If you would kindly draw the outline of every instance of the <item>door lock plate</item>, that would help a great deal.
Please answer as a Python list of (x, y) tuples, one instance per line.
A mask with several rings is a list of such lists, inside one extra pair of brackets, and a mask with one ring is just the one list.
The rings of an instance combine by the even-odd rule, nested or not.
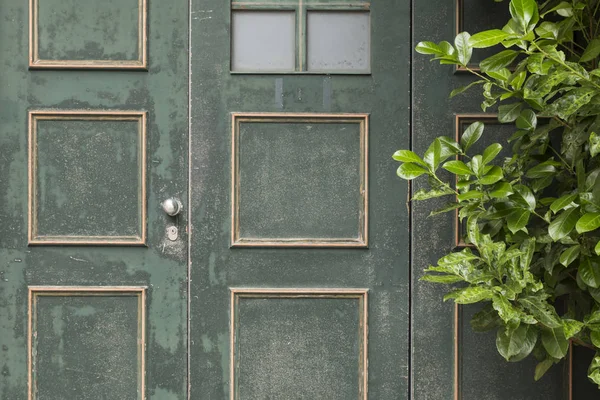
[(175, 226), (168, 226), (166, 230), (167, 238), (172, 241), (176, 241), (178, 237), (178, 228)]

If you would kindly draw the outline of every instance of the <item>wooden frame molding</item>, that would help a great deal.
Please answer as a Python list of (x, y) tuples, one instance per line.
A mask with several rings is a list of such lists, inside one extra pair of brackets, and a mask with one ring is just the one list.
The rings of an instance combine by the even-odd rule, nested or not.
[(36, 310), (39, 297), (96, 296), (134, 296), (138, 298), (138, 338), (137, 342), (138, 350), (138, 398), (145, 399), (145, 379), (146, 367), (145, 363), (146, 335), (146, 293), (147, 287), (143, 286), (29, 286), (28, 291), (28, 325), (27, 338), (28, 360), (28, 400), (36, 400), (37, 398), (35, 362), (36, 354), (34, 343), (37, 339), (37, 334), (36, 327), (37, 319)]
[(41, 59), (39, 56), (39, 30), (38, 26), (39, 18), (38, 12), (39, 8), (39, 0), (29, 0), (29, 69), (124, 69), (147, 70), (148, 64), (147, 48), (148, 36), (147, 22), (148, 10), (147, 0), (138, 0), (138, 41), (137, 45), (138, 53), (138, 59), (134, 60), (59, 60)]
[[(455, 12), (455, 36), (464, 31), (464, 21), (463, 14), (464, 4), (464, 0), (455, 0), (455, 8), (454, 6)], [(478, 63), (472, 63), (468, 65), (469, 69), (476, 72), (480, 72), (481, 70)], [(463, 73), (468, 71), (465, 67), (454, 65), (455, 72)]]
[[(368, 247), (368, 148), (369, 114), (329, 114), (307, 113), (231, 113), (231, 119), (232, 128), (231, 189), (231, 247), (329, 247), (362, 248)], [(250, 123), (256, 122), (267, 123), (312, 123), (316, 124), (355, 123), (360, 125), (360, 188), (357, 188), (361, 193), (358, 238), (246, 238), (240, 236), (240, 191), (240, 166), (239, 162), (240, 154), (239, 143), (240, 125), (245, 122)]]
[[(455, 0), (455, 7), (454, 5), (455, 13), (455, 36), (462, 32), (464, 29), (464, 21), (463, 14), (464, 0)], [(461, 66), (455, 66), (455, 72), (467, 72), (467, 69)], [(479, 65), (468, 66), (472, 71), (480, 71)]]
[[(147, 166), (146, 143), (146, 127), (147, 113), (143, 111), (129, 111), (107, 110), (98, 111), (84, 110), (31, 110), (28, 114), (28, 244), (30, 245), (145, 245), (147, 233), (147, 201), (146, 197), (147, 189), (146, 170)], [(54, 236), (39, 234), (38, 229), (37, 178), (37, 122), (42, 120), (79, 121), (134, 121), (138, 122), (139, 145), (138, 149), (139, 167), (139, 176), (140, 182), (138, 196), (140, 214), (139, 219), (139, 236)]]
[(360, 317), (359, 330), (360, 343), (358, 364), (359, 370), (359, 400), (368, 400), (368, 289), (326, 288), (230, 288), (230, 400), (240, 400), (237, 396), (236, 373), (236, 332), (238, 316), (237, 312), (240, 299), (247, 298), (278, 299), (293, 299), (302, 298), (325, 299), (359, 299), (359, 313)]

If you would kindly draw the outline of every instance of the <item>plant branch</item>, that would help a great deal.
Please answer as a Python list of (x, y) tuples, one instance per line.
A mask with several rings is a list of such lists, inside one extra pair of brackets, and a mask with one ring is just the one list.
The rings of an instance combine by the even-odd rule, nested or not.
[(536, 42), (531, 42), (534, 47), (548, 58), (558, 63), (562, 66), (570, 71), (581, 79), (587, 82), (598, 89), (600, 89), (600, 85), (596, 83), (573, 68), (567, 64), (562, 60), (558, 58), (554, 57), (540, 48)]

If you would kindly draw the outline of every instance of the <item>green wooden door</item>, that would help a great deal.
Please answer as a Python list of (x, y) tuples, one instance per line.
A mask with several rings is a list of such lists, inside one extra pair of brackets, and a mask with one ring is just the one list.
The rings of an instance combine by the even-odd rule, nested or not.
[[(395, 178), (391, 150), (409, 145), (410, 1), (362, 2), (316, 2), (230, 3), (214, 0), (198, 2), (133, 0), (82, 1), (60, 0), (1, 1), (0, 80), (0, 125), (2, 201), (0, 231), (0, 399), (326, 399), (407, 398), (409, 379), (409, 221), (405, 206), (407, 188)], [(161, 209), (162, 201), (179, 198), (185, 210), (172, 218)]]
[[(43, 0), (20, 1), (2, 0), (0, 4), (0, 65), (0, 269), (0, 398), (4, 400), (39, 399), (185, 399), (186, 390), (187, 306), (186, 285), (187, 272), (186, 214), (173, 219), (161, 211), (160, 202), (170, 197), (187, 198), (188, 88), (187, 37), (188, 1), (105, 0), (101, 1)], [(179, 239), (170, 241), (166, 230), (171, 226), (179, 229)]]
[(397, 180), (391, 154), (393, 148), (409, 144), (410, 1), (256, 1), (227, 3), (219, 0), (192, 3), (191, 44), (191, 290), (191, 399), (367, 399), (406, 399), (408, 394), (408, 298), (408, 215), (406, 209), (406, 186)]

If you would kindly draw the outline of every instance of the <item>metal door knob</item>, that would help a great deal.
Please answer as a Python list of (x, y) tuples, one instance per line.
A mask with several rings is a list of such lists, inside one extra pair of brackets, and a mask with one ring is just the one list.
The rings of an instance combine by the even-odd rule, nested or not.
[(162, 203), (162, 207), (166, 214), (170, 216), (175, 216), (179, 214), (182, 210), (183, 208), (181, 201), (175, 198), (169, 198)]

